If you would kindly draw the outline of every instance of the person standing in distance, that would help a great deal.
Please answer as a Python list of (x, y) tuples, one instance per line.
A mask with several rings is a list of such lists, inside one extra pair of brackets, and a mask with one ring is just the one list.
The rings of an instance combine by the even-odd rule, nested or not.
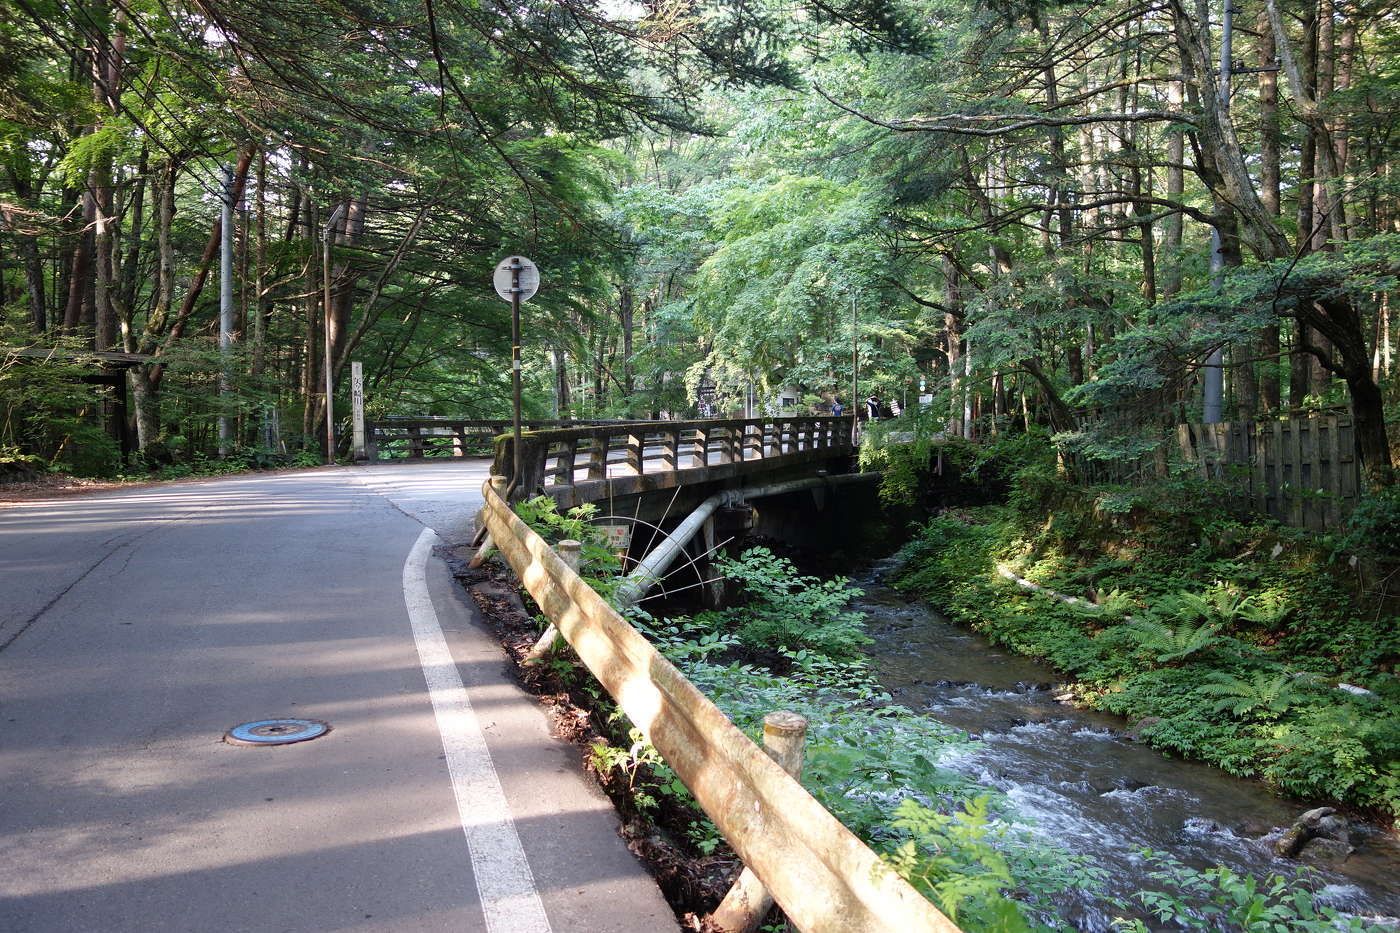
[(881, 408), (879, 398), (872, 393), (865, 401), (868, 419), (872, 421), (879, 420)]
[(832, 404), (832, 413), (833, 417), (841, 417), (843, 413), (843, 407), (839, 399), (840, 398), (834, 398)]

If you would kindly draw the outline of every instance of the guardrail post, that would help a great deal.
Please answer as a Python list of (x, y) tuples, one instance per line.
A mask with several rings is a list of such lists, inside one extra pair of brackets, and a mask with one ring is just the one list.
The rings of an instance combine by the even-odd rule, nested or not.
[(736, 441), (736, 429), (731, 425), (718, 429), (721, 433), (718, 455), (718, 463), (727, 464), (735, 461)]
[[(523, 665), (535, 665), (554, 649), (556, 642), (562, 640), (555, 623), (550, 622), (535, 644), (522, 660)], [(559, 541), (554, 548), (571, 571), (577, 573), (579, 569), (581, 542), (571, 539)]]
[[(484, 507), (478, 518), (478, 524), (477, 539), (474, 543), (477, 548), (476, 552), (468, 563), (469, 568), (474, 569), (481, 567), (489, 557), (492, 550), (495, 546), (487, 526), (486, 516)], [(492, 489), (504, 500), (508, 485), (507, 477), (500, 475), (492, 475), (489, 480)]]
[(708, 429), (701, 427), (695, 429), (691, 447), (691, 467), (702, 467), (708, 465)]
[(408, 427), (410, 444), (409, 459), (421, 459), (424, 455), (423, 440), (421, 434), (421, 429), (416, 425)]
[[(711, 917), (712, 921), (727, 933), (754, 933), (774, 903), (773, 899), (756, 875), (746, 866)], [(765, 751), (795, 779), (800, 779), (804, 755), (804, 744), (808, 721), (799, 714), (778, 710), (764, 717), (763, 742)]]
[(574, 480), (576, 453), (576, 442), (573, 438), (569, 440), (555, 443), (554, 455), (555, 459), (555, 467), (553, 473), (555, 485), (574, 485)]
[(643, 460), (644, 432), (640, 430), (634, 430), (627, 433), (626, 446), (626, 468), (632, 475), (641, 475), (643, 471)]
[(678, 455), (679, 443), (679, 431), (672, 429), (662, 429), (662, 447), (661, 462), (666, 470), (671, 471), (679, 469)]
[(590, 441), (588, 468), (588, 477), (593, 480), (607, 477), (608, 439), (606, 433), (593, 436)]

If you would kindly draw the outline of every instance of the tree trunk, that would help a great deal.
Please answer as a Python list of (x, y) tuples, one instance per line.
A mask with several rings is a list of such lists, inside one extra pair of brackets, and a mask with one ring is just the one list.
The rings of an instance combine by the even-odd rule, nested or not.
[[(1268, 213), (1275, 218), (1281, 216), (1282, 204), (1280, 185), (1280, 136), (1278, 118), (1278, 91), (1277, 72), (1260, 70), (1258, 77), (1260, 121), (1260, 196)], [(1262, 410), (1271, 411), (1281, 408), (1281, 381), (1279, 375), (1280, 332), (1277, 324), (1264, 328), (1258, 343), (1258, 354), (1263, 361), (1259, 382), (1259, 401)], [(1260, 11), (1256, 20), (1256, 27), (1259, 37), (1257, 48), (1257, 60), (1259, 68), (1270, 68), (1275, 66), (1275, 45), (1266, 12)]]
[[(212, 224), (212, 229), (198, 268), (179, 310), (170, 328), (166, 344), (175, 342), (182, 336), (207, 278), (214, 259), (219, 250), (221, 238), (221, 223), (217, 217)], [(242, 195), (253, 153), (252, 148), (245, 148), (234, 171), (234, 181), (230, 196), (236, 202)], [(154, 389), (158, 389), (163, 376), (164, 366), (158, 361), (151, 369), (149, 378)], [(174, 173), (172, 169), (171, 182), (173, 190)]]
[(267, 237), (267, 209), (266, 198), (267, 176), (266, 152), (260, 147), (258, 158), (257, 183), (255, 208), (256, 214), (255, 236), (253, 316), (251, 330), (250, 373), (256, 381), (263, 373), (268, 310), (268, 301), (265, 280)]
[(43, 334), (48, 328), (48, 312), (42, 263), (39, 251), (37, 237), (16, 234), (16, 236), (23, 263), (30, 314), (30, 323), (35, 333)]
[(131, 391), (139, 450), (146, 451), (160, 436), (158, 416), (157, 393), (150, 385), (148, 364), (140, 364), (127, 371), (128, 384)]
[(629, 417), (634, 414), (632, 398), (635, 387), (635, 380), (632, 361), (634, 342), (634, 294), (630, 284), (625, 284), (619, 287), (619, 302), (618, 311), (622, 334), (622, 351), (623, 391), (625, 395), (626, 412)]
[[(1183, 281), (1181, 249), (1183, 237), (1183, 216), (1179, 213), (1171, 213), (1164, 221), (1164, 248), (1168, 263), (1161, 290), (1163, 298), (1171, 298), (1181, 291)], [(1184, 131), (1174, 126), (1168, 129), (1167, 146), (1167, 200), (1180, 203), (1184, 189)], [(1178, 81), (1168, 83), (1169, 109), (1174, 112), (1181, 112), (1183, 97), (1182, 83)]]
[(85, 311), (85, 298), (91, 285), (92, 269), (92, 242), (97, 208), (95, 198), (90, 191), (82, 193), (82, 226), (69, 261), (68, 292), (63, 319), (64, 330), (76, 334), (80, 329), (87, 315)]
[(307, 194), (304, 198), (305, 206), (304, 215), (308, 255), (305, 270), (305, 292), (304, 347), (300, 388), (303, 402), (302, 424), (303, 444), (308, 449), (317, 444), (316, 404), (317, 400), (318, 370), (317, 361), (321, 354), (318, 321), (322, 304), (322, 290), (319, 255), (316, 242), (317, 212), (315, 201)]

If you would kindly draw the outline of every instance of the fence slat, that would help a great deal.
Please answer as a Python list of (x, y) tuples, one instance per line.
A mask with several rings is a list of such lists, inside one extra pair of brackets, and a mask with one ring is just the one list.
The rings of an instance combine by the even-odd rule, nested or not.
[(1292, 421), (1291, 426), (1291, 435), (1288, 447), (1292, 467), (1291, 482), (1291, 491), (1292, 495), (1289, 512), (1289, 523), (1299, 527), (1306, 527), (1305, 503), (1303, 495), (1304, 483), (1302, 466), (1304, 461), (1302, 421)]
[(1193, 464), (1200, 476), (1230, 485), (1251, 508), (1288, 524), (1320, 531), (1335, 527), (1355, 506), (1360, 487), (1359, 464), (1355, 454), (1352, 422), (1347, 416), (1321, 415), (1309, 418), (1205, 425), (1181, 424), (1176, 427), (1177, 446), (1183, 457)]
[(1250, 473), (1253, 477), (1254, 509), (1268, 515), (1268, 466), (1271, 462), (1267, 455), (1271, 448), (1266, 424), (1261, 424), (1249, 433), (1254, 442), (1253, 458), (1250, 462)]

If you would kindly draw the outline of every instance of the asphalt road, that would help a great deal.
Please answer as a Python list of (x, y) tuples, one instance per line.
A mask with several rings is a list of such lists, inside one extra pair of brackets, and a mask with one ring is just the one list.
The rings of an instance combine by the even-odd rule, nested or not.
[[(251, 476), (17, 505), (0, 513), (0, 931), (487, 931), (509, 933), (675, 930), (676, 925), (654, 884), (616, 836), (616, 817), (604, 797), (580, 774), (577, 750), (551, 739), (540, 708), (509, 681), (504, 656), (431, 548), (468, 537), (486, 463), (457, 461)], [(325, 720), (332, 731), (312, 742), (274, 747), (237, 747), (221, 739), (237, 723), (283, 717)]]

